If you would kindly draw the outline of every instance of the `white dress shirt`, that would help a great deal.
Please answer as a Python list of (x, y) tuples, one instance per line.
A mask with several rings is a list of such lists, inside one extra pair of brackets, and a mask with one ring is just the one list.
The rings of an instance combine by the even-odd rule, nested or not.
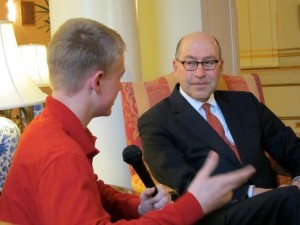
[[(234, 145), (235, 144), (229, 129), (227, 125), (223, 115), (216, 101), (215, 100), (213, 92), (210, 97), (206, 102), (207, 103), (208, 103), (211, 105), (210, 109), (213, 114), (218, 118), (222, 125), (225, 133), (225, 135), (230, 142), (230, 143)], [(202, 102), (191, 97), (184, 92), (180, 86), (179, 92), (181, 93), (181, 94), (190, 104), (197, 112), (199, 112), (202, 117), (206, 120), (206, 115), (204, 110), (202, 107), (202, 106), (205, 102)]]
[[(191, 97), (183, 91), (181, 87), (180, 87), (179, 91), (180, 93), (189, 103), (197, 112), (199, 112), (202, 117), (206, 120), (206, 114), (202, 106), (204, 103), (208, 103), (211, 105), (210, 109), (213, 114), (218, 118), (222, 125), (225, 133), (225, 135), (230, 142), (230, 143), (234, 145), (235, 144), (231, 134), (227, 125), (224, 117), (214, 97), (214, 94), (212, 93), (209, 98), (206, 102), (202, 102)], [(247, 194), (250, 199), (253, 195), (253, 192), (255, 187), (254, 185), (249, 185)]]

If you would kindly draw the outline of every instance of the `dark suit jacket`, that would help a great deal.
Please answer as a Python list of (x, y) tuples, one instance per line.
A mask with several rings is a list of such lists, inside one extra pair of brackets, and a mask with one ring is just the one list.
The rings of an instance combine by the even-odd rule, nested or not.
[[(230, 148), (205, 120), (182, 96), (179, 92), (179, 85), (177, 84), (170, 97), (165, 99), (144, 113), (139, 120), (138, 127), (143, 144), (144, 158), (150, 169), (152, 174), (159, 182), (167, 185), (177, 190), (181, 195), (186, 189), (198, 170), (202, 167), (209, 151), (213, 149), (219, 154), (220, 160), (214, 174), (222, 173), (235, 170), (242, 167)], [(243, 165), (251, 164), (256, 168), (256, 173), (248, 183), (234, 191), (233, 201), (237, 201), (245, 199), (247, 195), (248, 185), (253, 184), (258, 187), (269, 188), (273, 188), (277, 185), (273, 171), (268, 160), (265, 155), (263, 150), (265, 150), (280, 164), (290, 172), (293, 176), (300, 175), (300, 139), (295, 134), (291, 128), (284, 125), (279, 118), (272, 113), (265, 105), (259, 102), (253, 94), (246, 92), (220, 91), (215, 91), (215, 98), (223, 114), (242, 159)]]

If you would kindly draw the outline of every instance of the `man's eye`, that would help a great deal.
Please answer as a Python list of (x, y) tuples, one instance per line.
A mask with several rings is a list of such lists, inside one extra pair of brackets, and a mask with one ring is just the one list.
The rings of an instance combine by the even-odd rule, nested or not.
[(186, 61), (186, 64), (189, 65), (195, 65), (196, 62), (194, 61)]
[(207, 61), (203, 61), (203, 64), (207, 65), (211, 65), (215, 64), (215, 61), (213, 60), (209, 60)]

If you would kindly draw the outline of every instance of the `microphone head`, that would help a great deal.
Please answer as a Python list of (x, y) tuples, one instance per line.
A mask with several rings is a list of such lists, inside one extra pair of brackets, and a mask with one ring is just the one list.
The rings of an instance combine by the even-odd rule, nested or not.
[(131, 165), (138, 163), (142, 161), (142, 151), (138, 146), (134, 145), (130, 145), (126, 147), (125, 147), (122, 154), (123, 158), (123, 161)]

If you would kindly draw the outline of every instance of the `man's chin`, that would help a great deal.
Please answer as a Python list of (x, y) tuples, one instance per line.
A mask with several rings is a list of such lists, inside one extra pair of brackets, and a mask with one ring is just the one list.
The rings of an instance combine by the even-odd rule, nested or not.
[(110, 112), (105, 112), (107, 113), (103, 116), (110, 116), (112, 114), (112, 110), (108, 111)]
[(104, 112), (102, 112), (95, 117), (106, 117), (111, 115), (112, 111), (111, 109), (110, 111)]
[(196, 99), (202, 102), (206, 102), (209, 98), (209, 95), (205, 94), (196, 94), (191, 97), (195, 99)]

